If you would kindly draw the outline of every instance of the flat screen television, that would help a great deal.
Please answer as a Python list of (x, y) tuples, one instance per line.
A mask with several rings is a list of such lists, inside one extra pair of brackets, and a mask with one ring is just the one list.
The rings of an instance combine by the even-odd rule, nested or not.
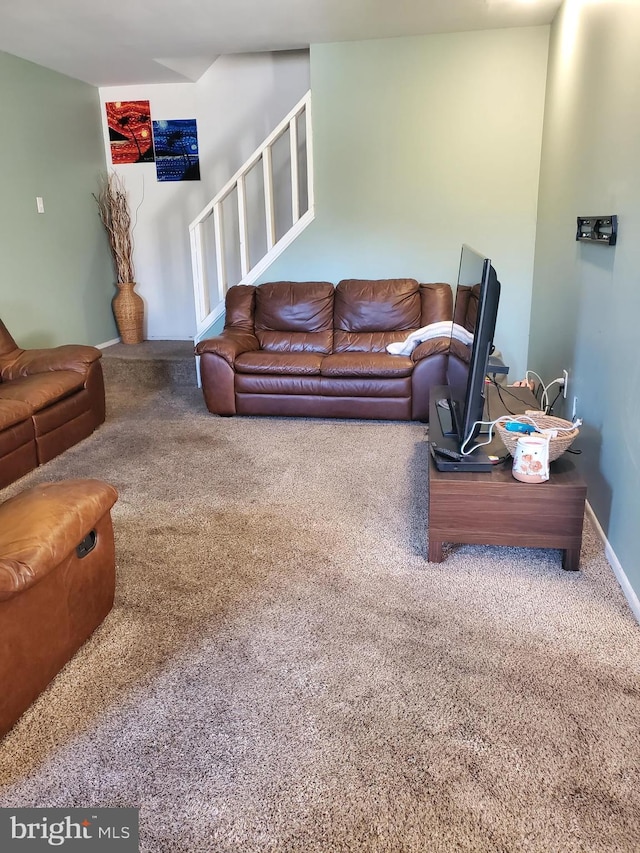
[[(454, 322), (463, 326), (473, 334), (473, 342), (467, 347), (452, 337), (450, 351), (459, 355), (448, 359), (447, 382), (450, 416), (449, 421), (450, 429), (445, 431), (454, 438), (457, 451), (472, 449), (479, 433), (485, 404), (485, 379), (493, 344), (501, 286), (490, 259), (466, 245), (462, 246), (454, 311)], [(480, 448), (464, 458), (469, 464), (467, 470), (483, 470), (492, 466), (492, 462)], [(459, 462), (454, 470), (463, 470)]]

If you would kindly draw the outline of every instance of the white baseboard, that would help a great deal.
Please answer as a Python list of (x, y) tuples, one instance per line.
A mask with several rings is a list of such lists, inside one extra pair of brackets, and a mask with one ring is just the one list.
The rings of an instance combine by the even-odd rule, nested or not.
[(640, 600), (633, 589), (628, 579), (595, 514), (588, 501), (586, 503), (586, 510), (590, 520), (604, 545), (605, 551), (605, 557), (611, 566), (624, 594), (627, 601), (636, 619), (640, 624)]
[[(185, 338), (184, 336), (175, 337), (167, 336), (149, 336), (144, 340), (154, 341), (152, 340), (171, 341), (185, 341), (193, 342), (193, 337), (189, 337)], [(95, 345), (98, 349), (103, 349), (121, 342), (120, 337), (101, 343)]]

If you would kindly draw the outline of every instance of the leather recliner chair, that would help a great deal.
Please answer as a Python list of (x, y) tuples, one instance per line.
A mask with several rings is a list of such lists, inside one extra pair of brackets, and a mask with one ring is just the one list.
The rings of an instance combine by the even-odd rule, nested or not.
[(0, 488), (6, 486), (37, 466), (50, 460), (92, 433), (105, 419), (105, 396), (103, 375), (100, 360), (102, 353), (96, 347), (72, 344), (40, 349), (21, 349), (0, 319)]
[(62, 481), (33, 487), (0, 504), (0, 727), (0, 737), (5, 734), (105, 618), (113, 606), (115, 586), (115, 551), (111, 510), (118, 497), (115, 487), (100, 480), (87, 479)]

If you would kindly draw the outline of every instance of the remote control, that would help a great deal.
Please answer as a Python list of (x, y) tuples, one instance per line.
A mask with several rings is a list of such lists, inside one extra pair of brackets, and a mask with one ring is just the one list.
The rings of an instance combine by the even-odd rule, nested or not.
[(432, 442), (431, 446), (434, 453), (441, 456), (457, 461), (462, 461), (465, 457), (461, 454), (448, 448), (442, 447), (438, 445), (434, 442)]

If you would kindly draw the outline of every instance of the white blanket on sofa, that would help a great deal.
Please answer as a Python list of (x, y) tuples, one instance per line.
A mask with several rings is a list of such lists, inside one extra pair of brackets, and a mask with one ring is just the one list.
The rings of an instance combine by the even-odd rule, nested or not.
[(430, 324), (415, 331), (409, 334), (407, 338), (403, 341), (391, 343), (386, 346), (386, 350), (391, 354), (406, 355), (410, 355), (413, 350), (419, 343), (433, 338), (442, 337), (452, 337), (460, 341), (466, 345), (470, 345), (473, 341), (473, 335), (466, 329), (462, 326), (451, 321), (441, 321)]

